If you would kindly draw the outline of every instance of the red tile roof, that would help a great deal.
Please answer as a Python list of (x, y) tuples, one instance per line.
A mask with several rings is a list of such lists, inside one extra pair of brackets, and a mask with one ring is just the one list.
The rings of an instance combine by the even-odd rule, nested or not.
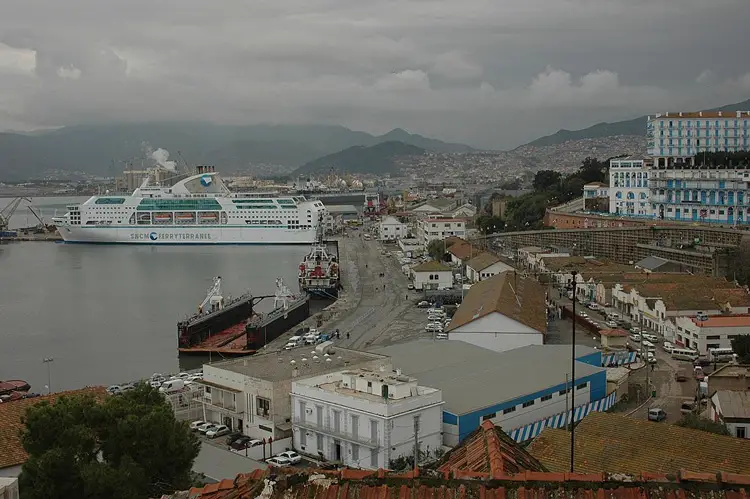
[(547, 471), (543, 465), (491, 421), (487, 420), (482, 423), (479, 428), (467, 436), (458, 447), (453, 449), (443, 457), (438, 465), (438, 470), (442, 472), (450, 472), (455, 476), (459, 476), (464, 472), (474, 477), (480, 477), (490, 478), (494, 476), (514, 474), (525, 471)]
[(747, 499), (750, 495), (750, 475), (697, 473), (682, 470), (675, 475), (644, 473), (636, 476), (620, 474), (607, 475), (602, 473), (582, 474), (538, 472), (527, 471), (516, 475), (499, 475), (493, 480), (451, 477), (448, 472), (413, 471), (397, 474), (384, 471), (355, 470), (323, 471), (311, 469), (277, 468), (238, 475), (232, 482), (233, 489), (224, 488), (227, 480), (185, 492), (162, 496), (162, 499), (434, 499), (704, 499)]
[(693, 317), (692, 320), (696, 325), (702, 327), (712, 328), (717, 327), (743, 327), (750, 326), (750, 315), (731, 315), (727, 316), (710, 316), (707, 320), (701, 321)]
[(0, 403), (0, 469), (23, 464), (27, 460), (28, 456), (21, 443), (21, 432), (24, 428), (22, 420), (27, 408), (41, 402), (47, 402), (54, 403), (60, 396), (91, 394), (98, 398), (106, 395), (105, 387), (87, 387), (82, 389), (57, 393), (45, 396), (18, 400), (10, 402)]

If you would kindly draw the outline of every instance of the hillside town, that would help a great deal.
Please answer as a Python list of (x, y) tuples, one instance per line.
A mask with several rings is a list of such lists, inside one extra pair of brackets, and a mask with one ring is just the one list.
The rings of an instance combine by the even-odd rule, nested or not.
[[(647, 125), (656, 132), (646, 152), (610, 159), (604, 171), (593, 161), (572, 163), (565, 177), (539, 171), (524, 180), (527, 192), (465, 189), (455, 155), (439, 155), (405, 166), (415, 184), (401, 191), (382, 192), (366, 180), (333, 176), (326, 180), (298, 179), (297, 190), (326, 191), (363, 193), (359, 206), (327, 204), (322, 226), (339, 246), (345, 287), (333, 305), (248, 356), (215, 359), (190, 372), (153, 376), (137, 382), (16, 399), (0, 404), (0, 445), (0, 486), (14, 487), (33, 451), (20, 437), (26, 409), (89, 392), (100, 405), (119, 397), (136, 399), (141, 390), (159, 392), (175, 418), (187, 425), (202, 449), (193, 468), (204, 480), (183, 491), (161, 494), (161, 498), (223, 498), (374, 494), (390, 497), (418, 494), (546, 494), (569, 497), (613, 491), (653, 495), (743, 496), (750, 482), (750, 296), (746, 275), (733, 271), (746, 253), (747, 159), (738, 155), (732, 164), (720, 157), (742, 150), (735, 136), (747, 143), (747, 112), (729, 115), (657, 114)], [(519, 199), (544, 198), (542, 227), (510, 227)], [(736, 143), (725, 150), (718, 141), (706, 152), (688, 138), (685, 145), (669, 149), (669, 136), (691, 137), (690, 130), (706, 127)], [(482, 171), (488, 181), (497, 180), (495, 157), (468, 153), (473, 162), (468, 171)], [(429, 167), (442, 171), (447, 181), (423, 182)], [(560, 185), (579, 185), (581, 190), (561, 199)], [(606, 181), (584, 182), (579, 176), (593, 172)]]

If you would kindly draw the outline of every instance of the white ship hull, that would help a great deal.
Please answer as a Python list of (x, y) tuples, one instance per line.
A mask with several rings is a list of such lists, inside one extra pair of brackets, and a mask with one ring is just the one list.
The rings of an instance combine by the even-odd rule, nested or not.
[(234, 227), (198, 227), (190, 226), (168, 227), (88, 227), (63, 225), (57, 228), (65, 242), (70, 243), (133, 244), (148, 244), (152, 245), (165, 244), (310, 244), (316, 240), (316, 229), (299, 230)]

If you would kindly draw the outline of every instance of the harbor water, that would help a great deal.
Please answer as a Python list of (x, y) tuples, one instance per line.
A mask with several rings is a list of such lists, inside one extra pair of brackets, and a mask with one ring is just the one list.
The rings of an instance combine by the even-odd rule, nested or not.
[[(195, 312), (215, 276), (222, 276), (223, 295), (238, 295), (249, 290), (255, 295), (274, 295), (276, 277), (282, 277), (292, 290), (297, 290), (297, 270), (300, 261), (309, 250), (308, 246), (177, 246), (85, 245), (42, 242), (0, 243), (0, 379), (26, 379), (32, 386), (32, 391), (44, 393), (49, 378), (53, 391), (125, 382), (147, 377), (156, 372), (174, 372), (195, 366), (197, 359), (189, 359), (193, 364), (180, 364), (177, 352), (176, 322)], [(36, 198), (33, 206), (41, 207), (43, 215), (51, 217), (55, 208), (61, 213), (70, 198)], [(27, 213), (21, 207), (11, 222), (11, 228), (25, 226)], [(273, 307), (273, 300), (264, 300), (258, 310), (267, 311)], [(55, 359), (45, 365), (43, 358)], [(0, 199), (0, 208), (9, 200)]]

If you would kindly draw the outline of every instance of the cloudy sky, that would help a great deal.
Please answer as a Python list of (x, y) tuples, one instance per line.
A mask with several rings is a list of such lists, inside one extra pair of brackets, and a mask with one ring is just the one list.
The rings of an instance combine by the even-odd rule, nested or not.
[(709, 107), (750, 99), (749, 0), (224, 0), (213, 2), (193, 0), (0, 0), (0, 129), (26, 129), (106, 121), (197, 119), (226, 123), (332, 123), (379, 134), (395, 128), (488, 148), (508, 148), (561, 128), (580, 128), (600, 121), (624, 119), (651, 112)]

